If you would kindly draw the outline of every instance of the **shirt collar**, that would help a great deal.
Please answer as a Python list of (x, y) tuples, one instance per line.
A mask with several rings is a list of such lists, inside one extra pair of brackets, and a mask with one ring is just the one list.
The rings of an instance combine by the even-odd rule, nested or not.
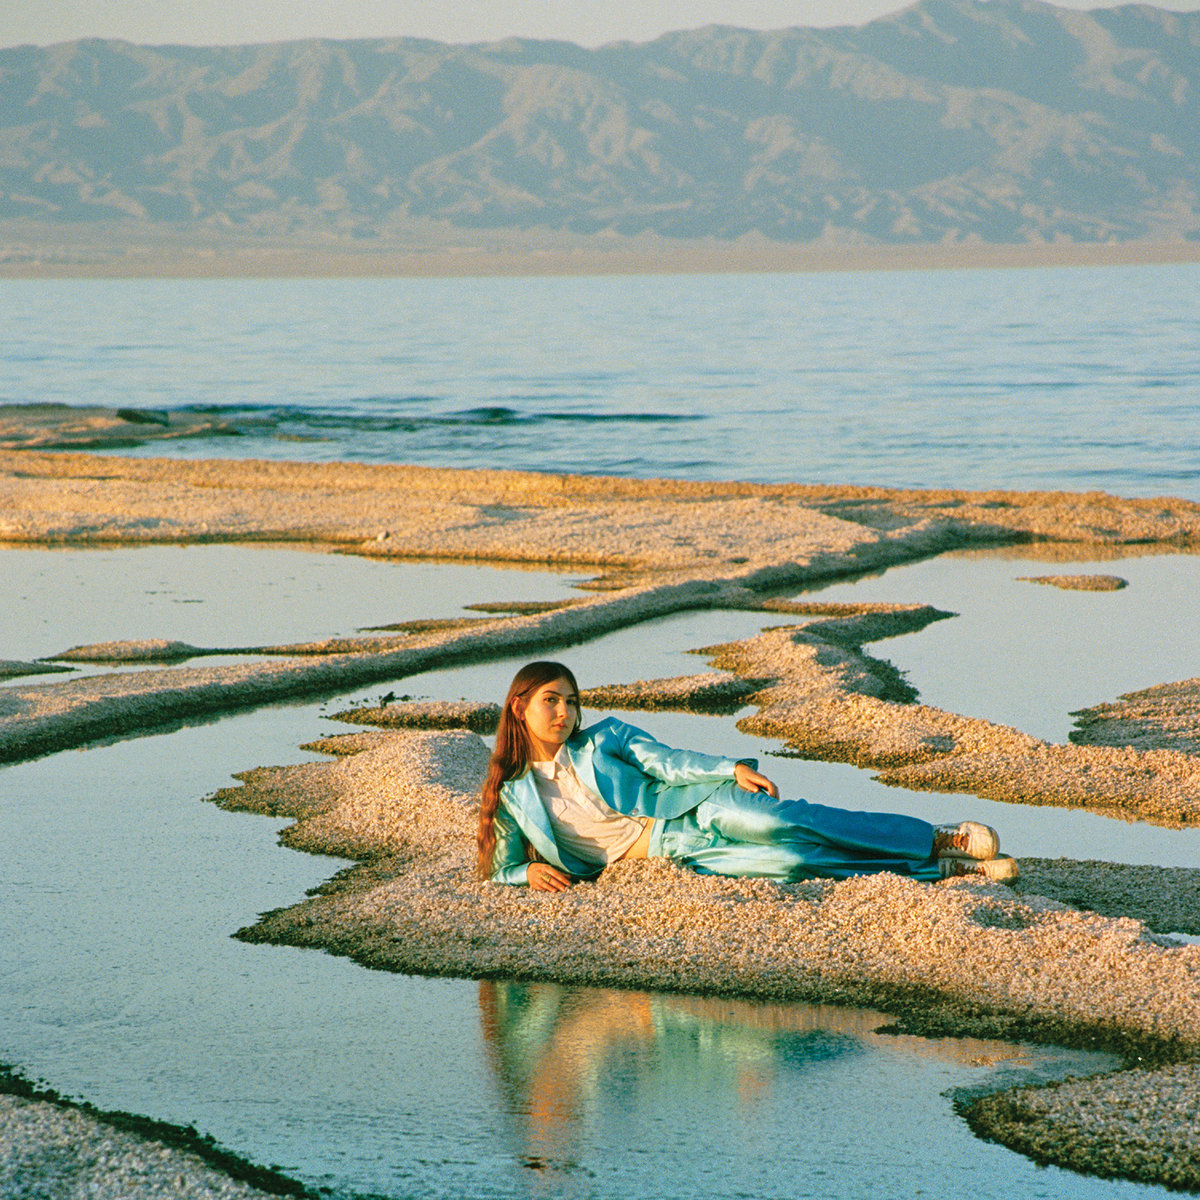
[(561, 768), (569, 768), (570, 764), (565, 745), (559, 749), (553, 760), (534, 762), (530, 763), (531, 768), (544, 778), (553, 781)]

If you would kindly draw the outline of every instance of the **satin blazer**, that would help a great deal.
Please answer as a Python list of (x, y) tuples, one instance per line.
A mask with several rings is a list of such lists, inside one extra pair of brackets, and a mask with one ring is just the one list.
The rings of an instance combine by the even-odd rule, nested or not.
[[(613, 718), (607, 718), (569, 737), (564, 747), (579, 781), (615, 810), (629, 816), (667, 819), (688, 813), (731, 778), (738, 761), (757, 769), (756, 760), (721, 757), (667, 747), (640, 729)], [(601, 868), (583, 861), (558, 846), (531, 770), (502, 784), (494, 825), (496, 840), (491, 878), (494, 882), (523, 885), (527, 883), (528, 847), (533, 847), (543, 860), (574, 876), (595, 876)]]

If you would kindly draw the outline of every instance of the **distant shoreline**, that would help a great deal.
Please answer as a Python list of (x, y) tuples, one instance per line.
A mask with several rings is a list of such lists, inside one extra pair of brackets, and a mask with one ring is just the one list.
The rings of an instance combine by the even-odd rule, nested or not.
[(469, 230), (445, 231), (408, 245), (359, 243), (330, 245), (281, 237), (220, 240), (149, 232), (142, 238), (106, 227), (42, 226), (32, 231), (0, 221), (0, 279), (133, 278), (402, 277), (518, 277), (522, 276), (826, 272), (900, 270), (1002, 269), (1060, 266), (1133, 266), (1200, 261), (1200, 242), (1040, 243), (971, 245), (843, 246), (818, 243), (793, 244), (674, 241), (659, 238), (607, 239), (548, 235), (544, 243), (532, 237), (507, 238), (483, 232), (472, 245)]

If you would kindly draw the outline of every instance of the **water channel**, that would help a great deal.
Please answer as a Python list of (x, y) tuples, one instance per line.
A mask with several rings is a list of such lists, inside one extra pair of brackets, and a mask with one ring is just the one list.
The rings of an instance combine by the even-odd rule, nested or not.
[[(200, 801), (249, 766), (313, 759), (299, 744), (345, 728), (326, 714), (389, 689), (389, 684), (315, 702), (270, 707), (0, 768), (0, 980), (0, 1058), (71, 1096), (197, 1128), (239, 1153), (341, 1196), (909, 1197), (955, 1188), (980, 1196), (1083, 1197), (1166, 1194), (1166, 1190), (1076, 1177), (975, 1139), (952, 1111), (953, 1090), (1102, 1069), (1110, 1060), (1052, 1048), (878, 1035), (884, 1017), (852, 1010), (387, 975), (317, 952), (242, 944), (229, 936), (263, 910), (293, 903), (343, 864), (278, 848), (278, 820), (224, 813)], [(313, 638), (420, 616), (450, 616), (472, 600), (556, 599), (580, 577), (440, 564), (394, 564), (292, 550), (226, 547), (163, 547), (138, 550), (0, 552), (0, 576), (8, 602), (0, 658), (29, 658), (88, 641), (157, 636), (226, 647)], [(1200, 579), (1200, 559), (1157, 556), (1050, 570), (1105, 570), (1130, 580), (1121, 593), (1065, 593), (1016, 580), (1049, 568), (1013, 558), (947, 558), (824, 589), (821, 598), (921, 600), (962, 614), (873, 649), (903, 667), (928, 702), (1065, 736), (1064, 704), (1095, 703), (1134, 687), (1200, 674), (1196, 639), (1179, 636)], [(633, 716), (670, 743), (759, 755), (785, 791), (843, 804), (992, 820), (1016, 852), (1179, 865), (1200, 863), (1200, 836), (1052, 809), (1030, 809), (884, 788), (853, 768), (778, 757), (721, 718), (659, 713)], [(664, 619), (560, 651), (587, 683), (695, 672), (704, 664), (684, 650), (754, 633), (761, 614), (700, 612)], [(438, 698), (498, 696), (514, 669), (502, 661), (394, 681), (395, 691)], [(1084, 653), (1087, 663), (1064, 670), (1067, 654)]]

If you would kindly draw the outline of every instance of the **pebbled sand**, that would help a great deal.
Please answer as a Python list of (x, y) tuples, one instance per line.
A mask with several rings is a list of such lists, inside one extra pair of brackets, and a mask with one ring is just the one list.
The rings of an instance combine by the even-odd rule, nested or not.
[(1195, 1166), (1200, 1158), (1200, 1066), (1189, 1062), (1155, 1070), (1133, 1069), (1110, 1076), (1002, 1093), (977, 1101), (965, 1114), (974, 1129), (1037, 1160), (1104, 1177), (1120, 1177), (1192, 1192), (1200, 1190), (1200, 1173)]
[(114, 1128), (77, 1109), (14, 1096), (0, 1095), (0, 1196), (42, 1198), (57, 1200), (234, 1200), (256, 1200), (280, 1194), (262, 1190), (232, 1178), (188, 1151), (177, 1149), (138, 1134)]
[(1077, 731), (1072, 734), (1072, 741), (1082, 745), (1126, 746), (1148, 750), (1162, 749), (1175, 750), (1190, 756), (1200, 755), (1200, 679), (1191, 679), (1173, 683), (1168, 683), (1122, 695), (1118, 702), (1098, 705), (1073, 714), (1077, 719)]
[(1025, 576), (1017, 578), (1023, 581), (1052, 586), (1065, 590), (1110, 591), (1121, 590), (1127, 586), (1127, 581), (1118, 576), (1094, 574), (1060, 574), (1056, 575)]
[[(0, 540), (44, 545), (213, 540), (304, 541), (376, 555), (568, 563), (596, 568), (594, 594), (575, 604), (520, 610), (312, 645), (238, 648), (256, 659), (220, 668), (190, 665), (0, 689), (0, 760), (13, 760), (184, 718), (339, 690), (455, 662), (548, 651), (584, 636), (692, 607), (761, 608), (779, 628), (714, 650), (718, 671), (674, 681), (629, 681), (588, 703), (712, 709), (751, 697), (757, 711), (741, 727), (784, 740), (798, 752), (877, 766), (889, 782), (1036, 803), (1070, 803), (1180, 826), (1200, 823), (1192, 692), (1174, 683), (1166, 704), (1137, 699), (1138, 737), (1110, 719), (1091, 745), (1052, 746), (1013, 730), (913, 703), (897, 674), (862, 651), (862, 642), (942, 617), (926, 607), (778, 605), (770, 592), (957, 549), (1044, 540), (1089, 550), (1200, 548), (1200, 506), (1173, 499), (1125, 501), (1100, 494), (980, 493), (693, 483), (370, 466), (166, 461), (0, 450)], [(1147, 1106), (1168, 1087), (1183, 1087), (1176, 1119), (1160, 1116), (1149, 1157), (1112, 1118), (1083, 1119), (1079, 1097), (1114, 1084), (1095, 1080), (968, 1113), (977, 1129), (1047, 1161), (1200, 1189), (1197, 1146), (1175, 1127), (1196, 1124), (1190, 1077), (1157, 1074), (1200, 1059), (1200, 949), (1163, 936), (1195, 926), (1199, 872), (1028, 859), (1016, 890), (957, 880), (929, 886), (893, 877), (792, 885), (695, 877), (661, 861), (622, 864), (557, 899), (476, 883), (469, 870), (474, 800), (486, 747), (476, 733), (420, 727), (490, 719), (486, 713), (390, 709), (353, 718), (417, 729), (366, 730), (319, 743), (334, 762), (252, 770), (220, 803), (295, 817), (288, 844), (362, 860), (309, 901), (267, 916), (242, 937), (324, 947), (386, 969), (535, 978), (859, 1004), (893, 1012), (907, 1029), (1107, 1045), (1153, 1062), (1153, 1069), (1118, 1077)], [(174, 644), (130, 643), (77, 650), (79, 661), (170, 662), (231, 650)]]
[(846, 573), (951, 549), (1031, 539), (1104, 545), (1200, 546), (1200, 505), (1176, 499), (1125, 500), (1099, 493), (920, 491), (875, 488), (713, 483), (351, 464), (158, 460), (0, 450), (0, 541), (54, 543), (243, 540), (325, 542), (383, 555), (572, 563), (701, 576), (743, 574), (802, 562)]
[[(959, 879), (929, 886), (888, 874), (836, 883), (817, 881), (791, 885), (697, 876), (662, 859), (620, 863), (592, 882), (553, 898), (475, 880), (472, 853), (477, 788), (487, 761), (487, 745), (474, 732), (363, 731), (310, 744), (336, 760), (249, 771), (213, 798), (223, 807), (296, 818), (282, 839), (295, 848), (363, 860), (363, 867), (342, 874), (317, 897), (269, 915), (241, 937), (325, 947), (380, 968), (425, 973), (524, 978), (865, 1005), (900, 1014), (922, 1029), (968, 1031), (977, 1036), (1049, 1036), (1157, 1053), (1200, 1050), (1200, 947), (1180, 947), (1149, 928), (1182, 915), (1194, 924), (1200, 871), (1143, 868), (1154, 880), (1143, 907), (1136, 886), (1125, 889), (1120, 918), (1081, 912), (1053, 897), (1069, 888), (1081, 900), (1108, 864), (1070, 864), (1075, 870), (1056, 881), (1061, 864), (1032, 860), (1033, 878), (1014, 889)], [(1155, 907), (1163, 896), (1174, 897), (1174, 908)]]

